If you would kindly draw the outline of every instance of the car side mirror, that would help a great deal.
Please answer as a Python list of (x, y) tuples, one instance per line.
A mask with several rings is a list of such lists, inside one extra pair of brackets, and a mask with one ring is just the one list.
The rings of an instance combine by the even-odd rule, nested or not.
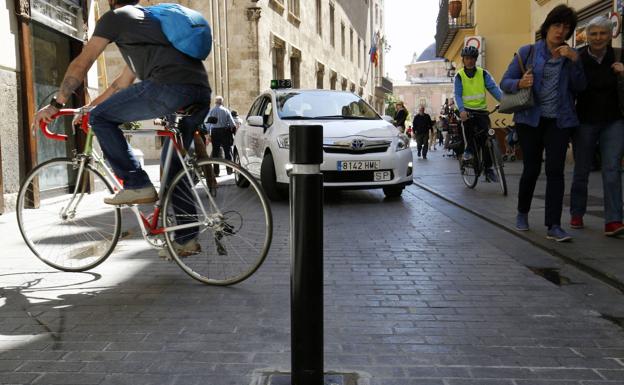
[(206, 123), (212, 124), (216, 124), (218, 122), (218, 118), (213, 116), (207, 118)]
[(263, 127), (264, 125), (264, 121), (262, 116), (250, 116), (247, 118), (247, 122), (250, 126), (254, 126)]
[(384, 115), (382, 116), (383, 120), (384, 120), (390, 123), (393, 123), (393, 119), (392, 117), (387, 115)]

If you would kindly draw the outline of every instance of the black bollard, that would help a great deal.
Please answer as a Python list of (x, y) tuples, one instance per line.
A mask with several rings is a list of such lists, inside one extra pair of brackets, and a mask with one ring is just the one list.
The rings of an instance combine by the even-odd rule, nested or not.
[(290, 126), (289, 135), (290, 150), (289, 157), (293, 167), (290, 173), (290, 178), (291, 262), (291, 362), (292, 371), (291, 385), (324, 385), (323, 337), (323, 177), (320, 171), (320, 165), (323, 160), (323, 126)]

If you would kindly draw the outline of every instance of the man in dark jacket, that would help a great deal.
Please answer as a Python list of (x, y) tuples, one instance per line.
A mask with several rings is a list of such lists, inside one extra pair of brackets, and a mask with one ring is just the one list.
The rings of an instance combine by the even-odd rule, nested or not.
[(422, 152), (423, 159), (427, 159), (428, 146), (429, 138), (429, 133), (433, 131), (433, 123), (429, 114), (424, 113), (424, 106), (420, 106), (418, 114), (414, 115), (413, 124), (413, 129), (416, 137), (417, 145), (417, 154), (419, 158)]

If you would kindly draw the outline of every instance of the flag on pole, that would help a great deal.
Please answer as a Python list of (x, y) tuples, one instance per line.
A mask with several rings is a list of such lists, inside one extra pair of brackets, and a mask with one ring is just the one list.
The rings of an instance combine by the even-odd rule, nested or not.
[(377, 32), (372, 36), (372, 40), (371, 45), (369, 52), (371, 64), (372, 62), (377, 68), (379, 59), (378, 56), (378, 47), (379, 33)]

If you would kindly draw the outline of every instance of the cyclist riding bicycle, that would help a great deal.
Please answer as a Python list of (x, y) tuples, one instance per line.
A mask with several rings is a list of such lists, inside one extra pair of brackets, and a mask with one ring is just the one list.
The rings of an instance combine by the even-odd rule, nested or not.
[[(464, 124), (467, 145), (462, 158), (467, 161), (471, 160), (476, 149), (471, 148), (472, 139), (476, 132), (487, 132), (490, 126), (486, 98), (486, 90), (499, 102), (503, 93), (489, 72), (475, 64), (479, 54), (477, 47), (469, 46), (463, 48), (461, 52), (463, 67), (456, 75), (454, 81), (454, 90), (456, 105), (460, 112), (460, 118)], [(488, 151), (483, 151), (484, 162), (486, 167), (485, 174), (486, 178), (493, 182), (497, 182), (497, 177), (492, 168), (492, 160)], [(484, 148), (487, 135), (478, 135), (477, 142), (480, 147)]]
[[(73, 93), (82, 83), (89, 69), (109, 43), (113, 42), (117, 45), (126, 64), (121, 73), (104, 92), (92, 101), (89, 122), (98, 140), (105, 157), (117, 176), (123, 180), (124, 189), (105, 199), (105, 203), (113, 205), (148, 203), (154, 202), (159, 198), (147, 174), (133, 155), (130, 147), (119, 127), (121, 123), (151, 119), (170, 114), (190, 105), (199, 105), (204, 107), (183, 123), (181, 128), (185, 147), (190, 145), (194, 128), (198, 126), (209, 109), (211, 91), (206, 71), (201, 61), (185, 54), (173, 47), (162, 31), (159, 20), (146, 16), (145, 10), (137, 5), (140, 0), (108, 0), (110, 8), (97, 22), (93, 34), (78, 57), (69, 64), (60, 88), (51, 102), (36, 113), (35, 124), (43, 120), (47, 122), (69, 101)], [(192, 238), (181, 229), (176, 235), (176, 241), (186, 240), (185, 245), (175, 245), (195, 250), (197, 245), (188, 240)], [(175, 175), (182, 167), (178, 159), (173, 160), (169, 175)], [(195, 208), (180, 207), (191, 213)], [(180, 196), (184, 191), (176, 191)], [(136, 77), (141, 81), (134, 83)]]

